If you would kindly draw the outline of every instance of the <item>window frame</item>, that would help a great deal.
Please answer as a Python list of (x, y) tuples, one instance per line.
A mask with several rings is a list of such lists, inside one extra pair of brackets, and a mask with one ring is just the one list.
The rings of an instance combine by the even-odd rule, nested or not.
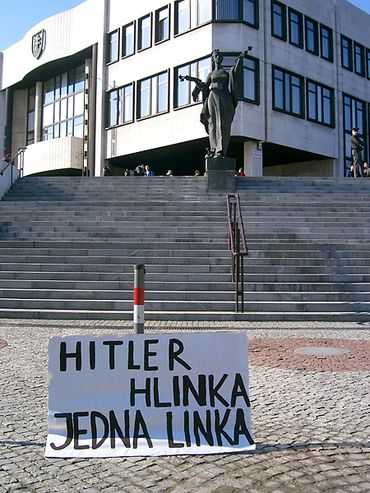
[[(138, 53), (146, 50), (151, 48), (153, 44), (153, 18), (152, 13), (150, 13), (140, 17), (137, 21), (137, 51)], [(142, 46), (142, 36), (143, 32), (142, 28), (143, 22), (145, 19), (149, 19), (150, 24), (149, 29), (149, 44), (146, 46)]]
[[(154, 20), (154, 45), (159, 44), (169, 40), (171, 35), (171, 4), (168, 4), (160, 8), (155, 11)], [(161, 12), (165, 11), (166, 9), (168, 13), (168, 36), (162, 39), (158, 39), (159, 28), (159, 24), (160, 20), (159, 17)]]
[[(316, 56), (319, 56), (319, 22), (314, 19), (310, 17), (306, 16), (305, 17), (305, 49), (307, 52), (312, 54)], [(312, 49), (309, 46), (309, 33), (313, 33), (313, 41), (314, 45)], [(309, 23), (311, 23), (313, 27), (313, 30), (310, 30), (308, 26)]]
[[(107, 64), (111, 64), (114, 63), (118, 61), (120, 57), (120, 29), (118, 28), (116, 29), (111, 31), (107, 33), (106, 43), (107, 53)], [(117, 49), (116, 47), (117, 52), (115, 58), (112, 57), (112, 36), (116, 34), (117, 36), (117, 43), (116, 41)]]
[[(274, 37), (283, 41), (287, 41), (287, 6), (278, 0), (271, 0), (271, 35)], [(280, 21), (282, 33), (281, 35), (276, 33), (274, 28), (275, 24), (274, 20), (275, 18), (274, 6), (276, 6), (280, 8), (281, 9), (281, 13), (276, 15), (279, 15), (281, 19), (281, 23)]]
[[(128, 23), (123, 26), (122, 25), (121, 44), (121, 51), (122, 55), (121, 56), (122, 58), (126, 58), (131, 56), (135, 54), (136, 50), (136, 21), (131, 21), (133, 22)], [(132, 26), (133, 28), (133, 48), (132, 53), (126, 53), (126, 49), (124, 49), (125, 39), (126, 41), (127, 37), (125, 34), (127, 28)]]
[[(289, 43), (299, 48), (303, 49), (304, 45), (303, 14), (300, 12), (290, 7), (288, 7), (288, 15), (289, 37)], [(299, 39), (298, 42), (293, 42), (292, 39), (292, 34), (291, 36), (292, 31), (291, 27), (292, 21), (291, 16), (292, 14), (297, 16), (298, 18), (298, 24), (297, 22), (298, 30), (298, 35)]]
[[(134, 82), (132, 82), (121, 86), (107, 91), (106, 96), (107, 105), (106, 120), (106, 129), (114, 128), (118, 126), (129, 125), (135, 121), (135, 86)], [(124, 91), (131, 86), (132, 88), (132, 103), (131, 120), (125, 120), (125, 96)], [(116, 121), (112, 125), (110, 117), (111, 115), (110, 97), (113, 93), (117, 93), (116, 112)], [(121, 113), (123, 117), (121, 122), (120, 118)], [(120, 106), (122, 103), (122, 111), (120, 111)], [(123, 101), (123, 103), (120, 102)]]
[[(334, 59), (334, 42), (333, 29), (325, 25), (320, 23), (320, 54), (321, 58), (330, 62), (333, 63)], [(324, 39), (323, 33), (325, 30), (328, 34), (328, 42), (329, 56), (325, 56), (323, 53)]]
[[(326, 85), (313, 80), (306, 77), (306, 97), (307, 119), (309, 121), (332, 128), (335, 128), (335, 94), (334, 89)], [(310, 117), (310, 93), (312, 93), (309, 88), (310, 83), (315, 86), (315, 94), (316, 114), (319, 114), (318, 108), (319, 104), (321, 106), (320, 110), (322, 117), (321, 119), (317, 117), (315, 118)], [(323, 90), (329, 91), (330, 95), (330, 101), (331, 105), (330, 112), (330, 123), (325, 122), (325, 113), (324, 109), (325, 97), (323, 93)], [(318, 92), (318, 88), (322, 89), (321, 90), (321, 98)]]
[[(140, 121), (166, 114), (170, 111), (170, 72), (168, 69), (159, 72), (153, 75), (138, 80), (136, 85), (137, 89), (136, 94), (136, 120)], [(158, 104), (159, 100), (158, 98), (159, 76), (164, 74), (168, 75), (167, 76), (167, 108), (162, 111), (158, 111)], [(141, 116), (141, 84), (146, 81), (150, 81), (149, 90), (149, 114)], [(153, 110), (154, 106), (156, 108)]]
[(201, 101), (192, 101), (191, 93), (194, 88), (188, 82), (188, 102), (184, 104), (179, 105), (178, 100), (178, 90), (179, 84), (185, 83), (179, 81), (179, 70), (185, 67), (189, 67), (188, 73), (191, 73), (191, 66), (196, 63), (197, 65), (197, 71), (196, 76), (200, 75), (199, 74), (199, 62), (207, 60), (209, 61), (209, 74), (211, 70), (211, 55), (207, 55), (207, 56), (196, 59), (180, 65), (175, 67), (174, 67), (173, 71), (174, 75), (173, 96), (173, 109), (176, 111), (197, 104), (201, 104)]
[[(305, 92), (304, 81), (304, 77), (296, 73), (289, 71), (277, 66), (273, 65), (272, 68), (272, 104), (273, 110), (293, 116), (298, 118), (305, 119), (305, 97), (304, 99)], [(292, 89), (293, 87), (291, 78), (293, 77), (297, 78), (300, 82), (300, 100), (301, 112), (299, 113), (287, 109), (287, 104), (286, 97), (287, 93), (286, 80), (286, 76), (289, 77), (289, 98), (290, 106), (292, 106), (293, 98), (293, 94)], [(284, 75), (283, 82), (283, 108), (276, 106), (275, 75), (275, 71), (280, 71)]]
[[(365, 47), (361, 44), (357, 42), (353, 41), (353, 69), (354, 73), (363, 77), (365, 77), (366, 62), (365, 61)], [(360, 57), (360, 67), (358, 70), (357, 63), (357, 55), (358, 55), (356, 51), (357, 47), (360, 51), (359, 55)]]
[[(341, 67), (349, 71), (353, 72), (353, 43), (352, 39), (348, 38), (347, 36), (341, 35)], [(344, 62), (344, 58), (343, 53), (344, 54), (344, 49), (348, 50), (348, 67)], [(345, 48), (344, 43), (344, 42), (348, 42), (348, 46), (349, 47)]]

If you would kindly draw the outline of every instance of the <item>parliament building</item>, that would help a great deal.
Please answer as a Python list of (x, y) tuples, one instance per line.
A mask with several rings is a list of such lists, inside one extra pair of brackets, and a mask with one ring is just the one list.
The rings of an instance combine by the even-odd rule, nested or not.
[(47, 173), (99, 176), (108, 165), (115, 175), (147, 162), (159, 175), (172, 168), (174, 175), (193, 175), (195, 169), (203, 170), (208, 137), (200, 121), (201, 101), (192, 101), (194, 85), (187, 81), (180, 82), (179, 76), (192, 76), (205, 80), (211, 68), (211, 52), (218, 48), (223, 55), (223, 67), (231, 67), (240, 53), (251, 47), (243, 62), (243, 96), (238, 106), (232, 126), (229, 155), (236, 159), (237, 167), (244, 167), (248, 176), (346, 176), (351, 164), (350, 136), (352, 127), (357, 127), (364, 142), (364, 161), (369, 161), (370, 91), (370, 16), (344, 0), (152, 0), (86, 0), (74, 8), (45, 19), (26, 33), (23, 38), (0, 54), (0, 143), (2, 150), (15, 156), (22, 149), (23, 175)]

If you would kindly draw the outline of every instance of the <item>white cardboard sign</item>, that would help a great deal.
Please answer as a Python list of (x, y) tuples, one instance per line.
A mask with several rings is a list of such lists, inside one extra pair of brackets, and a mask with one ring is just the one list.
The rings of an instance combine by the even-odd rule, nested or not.
[(254, 450), (255, 446), (252, 435), (249, 393), (247, 336), (243, 333), (212, 333), (148, 334), (117, 337), (113, 336), (76, 336), (51, 338), (49, 346), (49, 395), (48, 436), (45, 455), (49, 457), (107, 457), (221, 453)]

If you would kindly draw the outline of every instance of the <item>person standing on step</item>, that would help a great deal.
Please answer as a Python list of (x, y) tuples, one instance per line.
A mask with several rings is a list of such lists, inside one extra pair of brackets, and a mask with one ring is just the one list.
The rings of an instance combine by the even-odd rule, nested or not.
[(352, 130), (351, 141), (352, 155), (354, 170), (354, 177), (363, 176), (363, 160), (362, 155), (363, 143), (362, 139), (358, 136), (358, 127), (354, 127)]

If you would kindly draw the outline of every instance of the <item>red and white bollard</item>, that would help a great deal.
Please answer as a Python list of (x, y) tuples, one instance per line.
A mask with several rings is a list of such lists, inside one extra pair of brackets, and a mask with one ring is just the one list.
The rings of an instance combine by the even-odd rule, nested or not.
[(145, 265), (140, 264), (134, 266), (134, 330), (136, 334), (144, 334), (144, 283)]

